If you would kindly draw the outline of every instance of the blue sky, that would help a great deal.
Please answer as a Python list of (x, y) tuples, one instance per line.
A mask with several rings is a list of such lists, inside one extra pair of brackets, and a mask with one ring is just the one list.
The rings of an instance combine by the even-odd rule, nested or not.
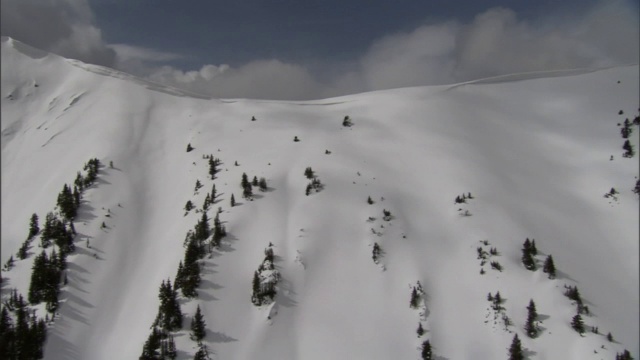
[(451, 83), (517, 72), (608, 66), (638, 62), (639, 23), (638, 0), (584, 0), (492, 1), (400, 0), (396, 1), (274, 0), (201, 1), (181, 0), (1, 0), (1, 33), (34, 46), (71, 58), (115, 68), (154, 81), (217, 97), (243, 97), (277, 99), (309, 99), (397, 87)]

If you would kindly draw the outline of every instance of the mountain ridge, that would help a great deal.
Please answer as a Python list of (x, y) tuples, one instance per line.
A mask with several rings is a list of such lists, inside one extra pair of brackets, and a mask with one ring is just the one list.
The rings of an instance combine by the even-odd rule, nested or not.
[[(27, 60), (6, 47), (2, 41), (2, 262), (15, 253), (26, 236), (29, 216), (35, 212), (42, 218), (54, 208), (56, 195), (91, 156), (104, 163), (95, 186), (85, 192), (77, 221), (77, 252), (69, 257), (69, 285), (62, 289), (60, 315), (50, 328), (44, 354), (46, 359), (130, 358), (139, 356), (157, 311), (157, 290), (162, 280), (173, 279), (182, 256), (184, 237), (201, 215), (183, 210), (188, 199), (199, 208), (213, 183), (221, 197), (208, 213), (212, 219), (218, 206), (229, 235), (203, 264), (203, 281), (195, 300), (180, 299), (187, 320), (176, 338), (180, 359), (191, 358), (197, 349), (187, 336), (189, 320), (199, 303), (207, 323), (205, 342), (216, 358), (248, 359), (253, 358), (418, 358), (421, 341), (429, 338), (437, 356), (446, 359), (504, 359), (513, 334), (518, 333), (531, 358), (611, 358), (625, 347), (638, 355), (638, 199), (631, 191), (638, 172), (635, 159), (623, 159), (617, 121), (636, 114), (638, 66), (608, 69), (572, 76), (485, 84), (396, 89), (304, 102), (248, 100), (205, 100), (151, 91), (134, 83), (83, 71), (54, 56)], [(274, 244), (275, 264), (282, 277), (274, 305), (258, 308), (251, 305), (251, 278), (270, 242)], [(579, 336), (569, 325), (576, 308), (563, 294), (564, 284), (578, 286), (593, 314), (584, 321), (614, 335), (621, 343), (608, 343), (602, 335)], [(553, 254), (559, 277), (551, 281), (539, 270), (530, 273), (519, 260), (524, 238), (535, 238), (541, 254)], [(31, 261), (40, 250), (35, 241), (30, 257), (3, 274), (2, 296), (14, 287), (27, 294)], [(493, 320), (486, 295), (498, 291), (506, 298), (506, 313), (514, 322), (507, 331), (485, 320)], [(547, 331), (531, 340), (522, 331), (529, 298), (535, 300)], [(252, 201), (241, 199), (240, 174), (267, 178), (270, 189)], [(484, 239), (499, 250), (503, 273), (478, 264), (476, 249)], [(305, 196), (305, 167), (312, 167), (325, 187), (319, 192)], [(409, 308), (410, 292), (418, 280), (425, 289), (426, 306), (422, 311)], [(216, 180), (207, 179), (207, 163), (203, 156), (212, 154), (224, 162)], [(380, 265), (371, 260), (374, 242), (383, 249)], [(475, 197), (466, 204), (453, 204), (456, 196), (469, 192)], [(621, 193), (616, 201), (602, 197), (613, 186)], [(419, 321), (427, 331), (426, 337), (415, 337)], [(298, 106), (329, 100), (332, 106)], [(232, 208), (228, 199), (233, 192), (240, 205)], [(390, 222), (383, 220), (383, 209), (394, 215)], [(634, 127), (632, 142), (637, 149), (638, 127)], [(203, 189), (194, 194), (195, 180), (203, 182)], [(348, 114), (354, 126), (341, 126)], [(472, 216), (460, 216), (459, 207), (469, 211)]]

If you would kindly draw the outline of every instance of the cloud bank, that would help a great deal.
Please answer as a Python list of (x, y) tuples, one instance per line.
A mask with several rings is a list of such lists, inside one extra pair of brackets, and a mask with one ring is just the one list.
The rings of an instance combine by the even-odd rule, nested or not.
[(328, 76), (319, 76), (303, 64), (286, 63), (276, 59), (260, 59), (238, 66), (223, 64), (206, 64), (196, 71), (186, 71), (162, 64), (183, 56), (124, 44), (106, 44), (93, 20), (93, 15), (86, 0), (2, 0), (2, 33), (40, 48), (87, 62), (114, 67), (157, 82), (216, 97), (239, 98), (287, 99), (291, 100), (319, 98), (398, 87), (452, 83), (518, 72), (612, 66), (639, 62), (640, 27), (636, 7), (629, 1), (603, 1), (581, 13), (568, 15), (552, 14), (530, 21), (520, 19), (517, 14), (507, 8), (493, 8), (479, 14), (468, 23), (449, 21), (428, 23), (409, 32), (391, 34), (373, 42), (366, 52), (339, 69), (328, 59), (318, 59)]

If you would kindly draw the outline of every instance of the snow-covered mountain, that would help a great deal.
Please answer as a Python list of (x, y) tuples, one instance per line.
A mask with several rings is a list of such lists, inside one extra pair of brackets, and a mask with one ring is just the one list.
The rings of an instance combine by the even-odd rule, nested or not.
[[(527, 359), (612, 359), (625, 348), (639, 358), (639, 201), (633, 190), (638, 176), (638, 157), (624, 158), (619, 123), (639, 115), (639, 65), (604, 69), (514, 75), (455, 85), (396, 89), (304, 102), (211, 99), (140, 80), (126, 74), (39, 51), (10, 38), (2, 38), (2, 182), (2, 264), (14, 256), (27, 237), (30, 216), (35, 212), (43, 223), (64, 184), (72, 184), (84, 164), (94, 156), (102, 163), (96, 183), (85, 190), (74, 224), (76, 251), (68, 257), (67, 284), (61, 288), (59, 313), (48, 329), (44, 359), (138, 359), (159, 309), (158, 289), (163, 280), (173, 279), (184, 254), (184, 238), (200, 218), (203, 201), (214, 184), (219, 197), (207, 212), (211, 220), (217, 211), (228, 233), (220, 247), (200, 261), (202, 276), (197, 299), (179, 298), (184, 317), (183, 330), (174, 333), (179, 359), (192, 359), (198, 346), (189, 337), (189, 323), (199, 304), (206, 322), (205, 343), (213, 359), (420, 359), (420, 345), (428, 338), (436, 359), (505, 359), (514, 334), (519, 334)], [(257, 307), (251, 303), (252, 279), (271, 242), (280, 279), (274, 304)], [(5, 301), (13, 289), (27, 296), (34, 257), (42, 251), (36, 237), (26, 258), (2, 273), (2, 296)], [(587, 332), (581, 337), (570, 325), (577, 305), (564, 295), (565, 285), (577, 286), (590, 314), (583, 314)], [(266, 178), (268, 191), (254, 190), (254, 201), (242, 199), (241, 174)], [(521, 249), (526, 238), (536, 239), (538, 270), (529, 272), (521, 262)], [(530, 298), (535, 301), (542, 331), (536, 338), (528, 338), (524, 329)], [(305, 196), (305, 168), (311, 167), (325, 188)], [(542, 270), (542, 262), (552, 254), (558, 275), (552, 280)], [(500, 291), (504, 310), (496, 314), (486, 296)], [(208, 176), (210, 154), (223, 161), (214, 181)], [(410, 307), (411, 293), (419, 281), (424, 291), (416, 310)], [(498, 251), (481, 265), (477, 249)], [(638, 126), (632, 126), (631, 143), (638, 150)], [(471, 192), (473, 198), (457, 205), (453, 199)], [(377, 265), (372, 258), (374, 242), (381, 250)], [(34, 306), (40, 318), (46, 316), (43, 304)], [(421, 338), (415, 334), (420, 322), (426, 331)], [(504, 270), (491, 269), (490, 262), (499, 262)], [(196, 207), (185, 215), (188, 199)], [(613, 186), (619, 194), (604, 198)], [(504, 329), (503, 314), (513, 323)], [(347, 115), (353, 126), (342, 126)], [(232, 193), (239, 204), (230, 207)], [(197, 179), (204, 187), (194, 192)], [(385, 221), (383, 209), (392, 213)], [(605, 339), (610, 331), (616, 341)]]

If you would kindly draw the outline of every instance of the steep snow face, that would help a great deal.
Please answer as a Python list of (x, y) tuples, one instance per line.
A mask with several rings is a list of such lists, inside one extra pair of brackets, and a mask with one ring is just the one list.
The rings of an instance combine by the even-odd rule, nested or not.
[[(44, 356), (48, 359), (137, 359), (158, 309), (158, 289), (163, 279), (173, 279), (184, 252), (183, 241), (202, 214), (183, 210), (188, 199), (199, 209), (214, 183), (220, 196), (208, 213), (212, 219), (219, 207), (228, 235), (202, 264), (202, 280), (196, 300), (180, 299), (186, 322), (176, 337), (179, 359), (192, 358), (197, 346), (188, 337), (189, 322), (199, 303), (208, 328), (204, 342), (216, 359), (418, 359), (420, 343), (429, 338), (438, 359), (505, 359), (513, 335), (518, 333), (529, 356), (538, 359), (610, 359), (626, 347), (638, 358), (639, 321), (638, 198), (632, 191), (638, 175), (638, 158), (623, 158), (619, 123), (638, 114), (638, 66), (579, 72), (565, 76), (527, 75), (448, 86), (399, 89), (304, 102), (205, 99), (131, 78), (127, 75), (43, 53), (11, 39), (2, 38), (2, 263), (25, 241), (32, 212), (41, 218), (54, 209), (57, 195), (89, 158), (98, 157), (103, 164), (96, 185), (86, 191), (75, 223), (77, 251), (69, 257), (68, 285), (62, 288), (60, 313), (50, 328)], [(251, 304), (252, 277), (272, 242), (279, 279), (275, 303), (258, 308)], [(41, 251), (35, 240), (28, 257), (3, 274), (2, 296), (15, 287), (26, 296), (33, 256)], [(577, 307), (563, 295), (564, 285), (577, 285), (591, 315), (583, 317), (588, 328), (596, 325), (601, 333), (579, 336), (569, 325)], [(536, 239), (539, 265), (551, 253), (559, 273), (552, 281), (541, 270), (527, 271), (519, 260), (524, 239)], [(266, 178), (269, 190), (257, 193), (253, 201), (242, 199), (241, 174)], [(523, 329), (529, 300), (534, 299), (542, 321), (540, 337), (529, 339)], [(504, 299), (504, 313), (513, 323), (506, 328), (485, 298), (498, 291)], [(305, 168), (311, 167), (325, 188), (306, 197)], [(215, 180), (208, 178), (207, 153), (224, 162)], [(409, 307), (411, 292), (418, 280), (425, 291), (416, 310)], [(477, 247), (499, 250), (481, 267)], [(371, 258), (374, 242), (382, 248), (377, 265)], [(455, 197), (470, 192), (474, 198), (454, 205)], [(616, 200), (602, 196), (613, 187), (619, 192)], [(631, 142), (637, 150), (639, 127), (634, 127)], [(415, 333), (420, 321), (427, 332), (419, 339)], [(341, 126), (346, 114), (354, 121), (351, 127)], [(501, 263), (503, 271), (492, 270), (490, 260)], [(617, 343), (609, 343), (602, 334), (612, 333)], [(239, 205), (228, 206), (232, 193)], [(204, 185), (195, 193), (196, 179)], [(383, 209), (392, 213), (386, 221)]]

